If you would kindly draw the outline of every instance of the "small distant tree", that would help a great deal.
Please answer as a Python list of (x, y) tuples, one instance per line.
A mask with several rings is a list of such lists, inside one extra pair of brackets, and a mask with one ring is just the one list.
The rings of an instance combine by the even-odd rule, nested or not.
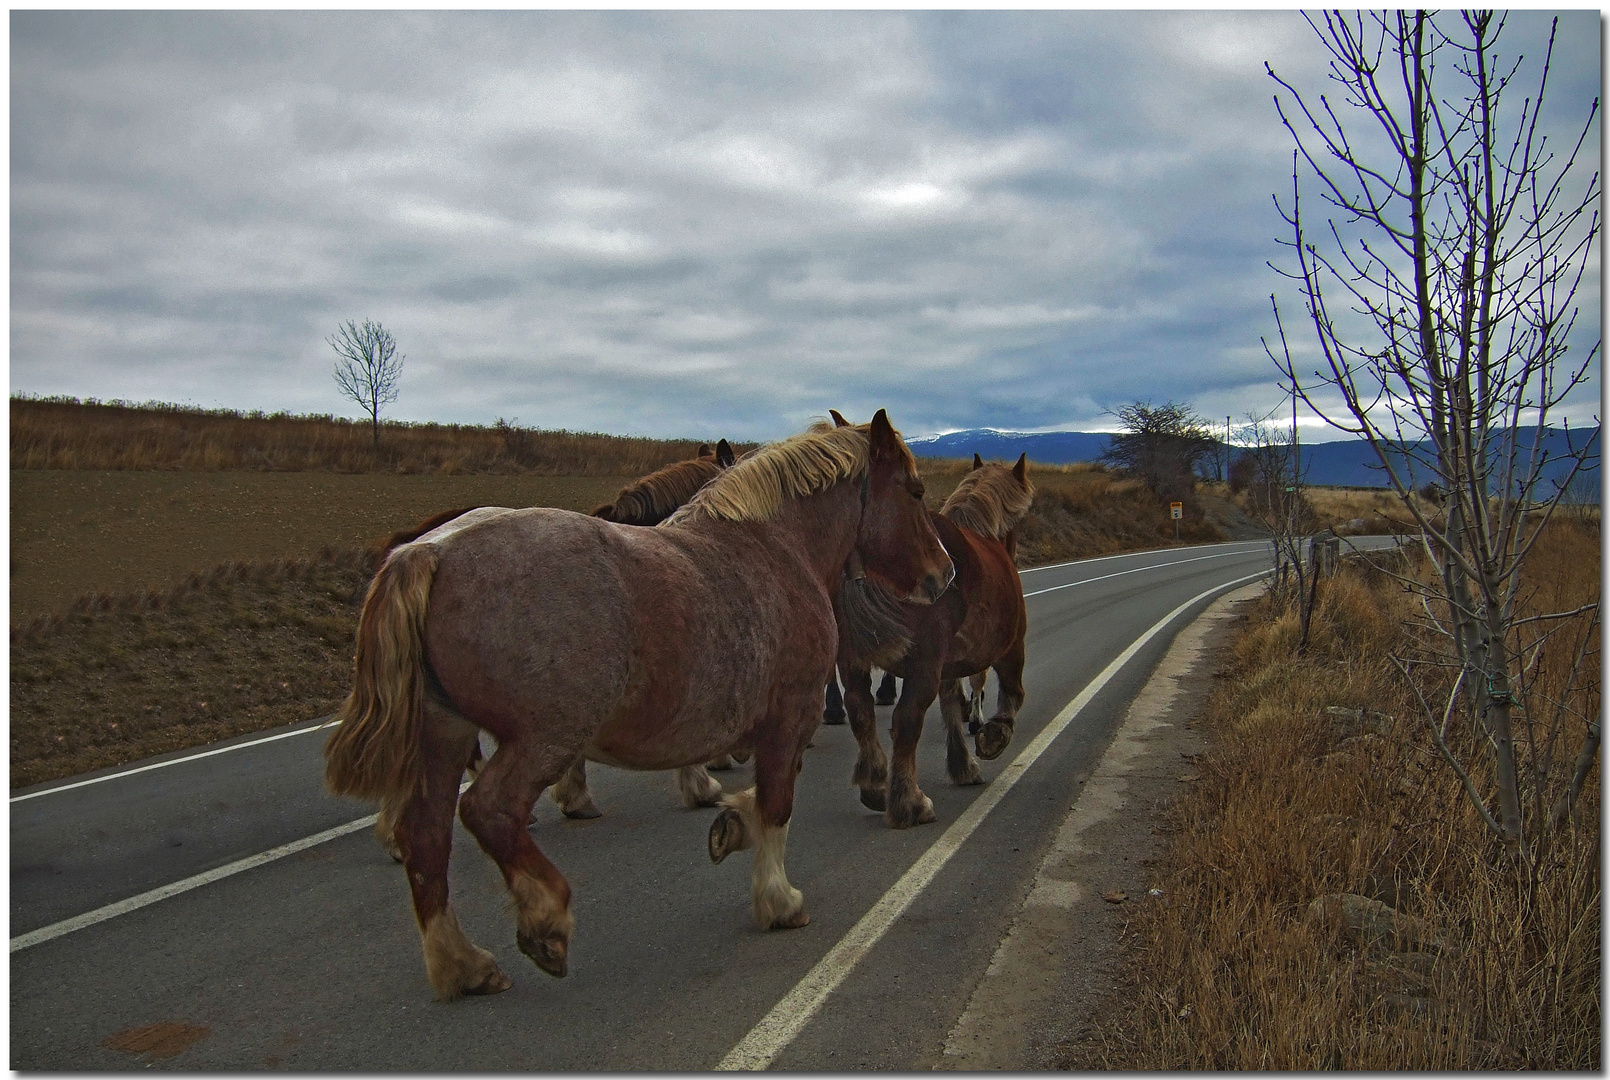
[(379, 418), (383, 407), (397, 400), (399, 383), (405, 357), (396, 353), (395, 338), (381, 325), (366, 319), (360, 327), (350, 320), (328, 342), (338, 355), (334, 370), (334, 377), (343, 395), (357, 403), (371, 418), (374, 444), (378, 448)]
[(1193, 413), (1187, 405), (1170, 402), (1160, 406), (1136, 402), (1119, 407), (1116, 414), (1123, 430), (1112, 438), (1101, 460), (1127, 474), (1141, 479), (1154, 494), (1163, 499), (1181, 501), (1194, 490), (1197, 465), (1214, 452), (1218, 442), (1207, 422)]

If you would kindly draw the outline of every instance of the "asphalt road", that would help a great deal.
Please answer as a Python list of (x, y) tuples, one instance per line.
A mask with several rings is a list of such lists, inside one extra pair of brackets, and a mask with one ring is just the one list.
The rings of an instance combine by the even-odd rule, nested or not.
[[(495, 954), (515, 986), (497, 997), (438, 1003), (428, 987), (403, 875), (360, 823), (373, 808), (322, 793), (322, 736), (307, 724), (250, 738), (13, 794), (11, 804), (11, 1068), (101, 1070), (120, 1068), (442, 1070), (712, 1070), (738, 1047), (763, 1047), (755, 1062), (786, 1070), (910, 1069), (938, 1054), (1026, 893), (1056, 826), (1071, 808), (1131, 699), (1176, 632), (1225, 588), (1269, 568), (1268, 544), (1248, 542), (1123, 555), (1024, 572), (1029, 618), (1027, 697), (1006, 755), (982, 765), (989, 785), (956, 789), (944, 778), (942, 721), (930, 710), (918, 773), (939, 814), (937, 823), (897, 832), (861, 806), (849, 781), (856, 748), (847, 726), (819, 728), (799, 782), (787, 860), (789, 879), (804, 892), (812, 923), (800, 931), (760, 933), (750, 920), (748, 854), (713, 867), (704, 851), (712, 810), (682, 810), (668, 774), (636, 774), (595, 766), (588, 771), (603, 819), (567, 822), (545, 797), (532, 835), (571, 881), (576, 928), (566, 980), (546, 977), (516, 950), (512, 917), (498, 871), (459, 827), (450, 878), (454, 905), (470, 937)], [(907, 904), (876, 940), (839, 944), (901, 879)], [(1175, 613), (1068, 721), (1065, 707), (1171, 611)], [(915, 891), (909, 871), (944, 835), (950, 858)], [(1027, 767), (1018, 757), (1060, 713), (1067, 727)], [(796, 986), (809, 975), (820, 985), (824, 956), (837, 981), (805, 1005)], [(990, 811), (958, 842), (953, 827), (980, 798)], [(743, 769), (718, 775), (730, 791), (749, 782)]]

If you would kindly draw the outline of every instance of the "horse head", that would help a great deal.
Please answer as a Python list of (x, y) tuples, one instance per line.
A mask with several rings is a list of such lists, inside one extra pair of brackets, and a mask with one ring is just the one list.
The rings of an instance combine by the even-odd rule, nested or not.
[[(865, 574), (892, 596), (927, 604), (939, 598), (954, 577), (954, 566), (938, 536), (923, 500), (924, 487), (916, 472), (915, 459), (889, 421), (884, 410), (879, 410), (867, 428), (869, 461), (862, 487), (862, 516), (852, 560), (858, 559)], [(844, 423), (835, 413), (835, 422)]]

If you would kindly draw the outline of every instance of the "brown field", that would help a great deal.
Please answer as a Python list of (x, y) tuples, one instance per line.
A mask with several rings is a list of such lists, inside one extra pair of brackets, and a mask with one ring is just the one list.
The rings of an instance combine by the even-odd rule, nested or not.
[(440, 511), (468, 505), (553, 506), (585, 512), (611, 499), (633, 477), (509, 475), (491, 476), (236, 472), (11, 470), (11, 622), (63, 609), (81, 593), (165, 588), (191, 572), (238, 560), (257, 562), (312, 555), (324, 547), (356, 548), (375, 537), (412, 525)]
[[(1068, 1050), (1060, 1064), (1072, 1069), (1214, 1070), (1601, 1069), (1601, 773), (1591, 774), (1575, 822), (1538, 847), (1537, 871), (1529, 878), (1482, 827), (1452, 771), (1439, 759), (1387, 652), (1400, 647), (1411, 599), (1388, 577), (1354, 566), (1325, 583), (1308, 652), (1296, 657), (1297, 615), (1270, 597), (1255, 601), (1200, 724), (1214, 732), (1215, 748), (1195, 761), (1195, 781), (1167, 815), (1170, 847), (1154, 873), (1157, 901), (1136, 905), (1128, 924), (1129, 959), (1115, 1008)], [(1527, 566), (1524, 614), (1571, 609), (1599, 597), (1599, 528), (1562, 521), (1553, 525)], [(1592, 628), (1585, 684), (1567, 688), (1562, 670), (1586, 624), (1579, 618), (1537, 669), (1522, 714), (1544, 722), (1561, 699), (1587, 717), (1599, 716), (1598, 629)], [(1579, 719), (1549, 757), (1521, 752), (1521, 769), (1549, 768), (1545, 808), (1568, 775), (1585, 733)], [(1352, 926), (1320, 898), (1351, 893)], [(1484, 760), (1475, 734), (1458, 737), (1467, 760)], [(1330, 706), (1379, 711), (1354, 720), (1326, 712)], [(1490, 792), (1484, 768), (1475, 770), (1476, 784)]]
[[(695, 453), (699, 440), (661, 440), (600, 434), (526, 429), (500, 422), (493, 426), (451, 425), (382, 421), (378, 448), (367, 424), (333, 417), (209, 410), (161, 403), (81, 402), (73, 398), (10, 398), (10, 453), (12, 469), (239, 471), (326, 471), (356, 473), (528, 473), (557, 476), (638, 476)], [(699, 437), (713, 445), (724, 433)], [(740, 454), (754, 445), (733, 443)]]

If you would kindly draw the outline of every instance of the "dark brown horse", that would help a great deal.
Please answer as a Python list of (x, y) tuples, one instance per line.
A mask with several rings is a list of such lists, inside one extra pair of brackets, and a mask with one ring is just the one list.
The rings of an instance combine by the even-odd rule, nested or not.
[[(804, 899), (786, 880), (783, 863), (796, 774), (820, 716), (821, 692), (838, 652), (832, 596), (853, 556), (882, 594), (927, 603), (944, 593), (954, 571), (924, 508), (913, 458), (881, 410), (868, 426), (838, 429), (822, 426), (752, 454), (717, 478), (657, 529), (633, 528), (557, 509), (477, 509), (392, 552), (373, 581), (359, 622), (353, 687), (326, 748), (326, 781), (333, 793), (406, 802), (397, 825), (431, 984), (442, 997), (498, 992), (511, 985), (490, 955), (467, 940), (447, 900), (453, 809), (502, 871), (516, 908), (519, 948), (550, 974), (564, 975), (572, 929), (569, 884), (533, 841), (525, 825), (533, 802), (580, 756), (645, 771), (675, 768), (741, 748), (755, 757), (755, 787), (727, 798), (709, 833), (711, 858), (754, 847), (751, 900), (761, 927), (805, 926)], [(457, 790), (464, 765), (481, 729), (499, 744), (461, 799)]]
[[(919, 607), (878, 597), (875, 584), (848, 582), (842, 595), (839, 671), (845, 685), (844, 700), (860, 751), (853, 778), (867, 807), (884, 811), (888, 825), (899, 829), (935, 820), (932, 801), (920, 791), (915, 772), (915, 753), (926, 711), (938, 695), (947, 728), (947, 771), (954, 784), (981, 784), (981, 773), (967, 746), (963, 727), (969, 711), (959, 680), (974, 675), (975, 702), (982, 699), (982, 673), (993, 667), (999, 682), (996, 715), (975, 730), (977, 756), (990, 761), (1010, 743), (1015, 716), (1022, 703), (1026, 618), (1021, 583), (1015, 564), (1015, 531), (1032, 503), (1033, 489), (1026, 476), (1026, 454), (1012, 467), (984, 463), (975, 455), (974, 466), (932, 520), (957, 569), (954, 583), (936, 603)], [(891, 719), (892, 767), (879, 742), (872, 705), (870, 667), (875, 663), (905, 680)]]

